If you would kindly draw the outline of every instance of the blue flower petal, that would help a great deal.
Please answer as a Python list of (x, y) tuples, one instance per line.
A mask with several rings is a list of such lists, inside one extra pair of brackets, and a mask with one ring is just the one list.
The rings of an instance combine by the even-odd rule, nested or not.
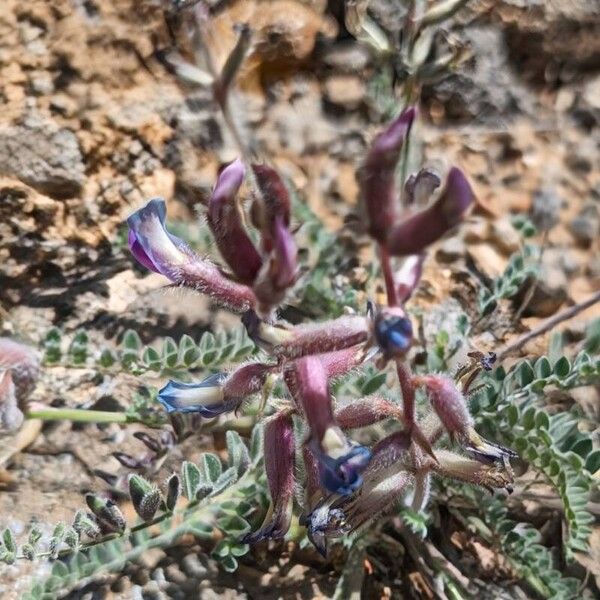
[(206, 417), (215, 417), (234, 408), (224, 401), (222, 385), (226, 378), (225, 374), (217, 373), (198, 383), (187, 383), (170, 380), (159, 392), (158, 399), (168, 412), (198, 413)]
[(349, 495), (356, 491), (362, 485), (363, 481), (361, 474), (366, 468), (371, 460), (372, 454), (370, 450), (364, 446), (354, 445), (344, 456), (334, 459), (323, 453), (319, 453), (318, 457), (319, 461), (321, 482), (324, 488), (333, 493), (344, 495)]

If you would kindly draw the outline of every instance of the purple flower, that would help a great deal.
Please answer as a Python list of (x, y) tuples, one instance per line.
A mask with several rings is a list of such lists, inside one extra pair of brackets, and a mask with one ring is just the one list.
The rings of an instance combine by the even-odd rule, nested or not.
[(368, 221), (368, 230), (371, 236), (380, 242), (385, 243), (391, 225), (395, 222), (398, 202), (395, 181), (395, 175), (396, 167), (404, 141), (409, 133), (417, 111), (414, 107), (409, 107), (403, 111), (393, 123), (374, 140), (366, 159), (361, 180), (362, 188), (362, 195)]
[(282, 411), (277, 413), (266, 422), (264, 433), (264, 446), (265, 466), (271, 499), (270, 507), (261, 527), (258, 531), (245, 536), (243, 543), (254, 543), (263, 539), (276, 539), (284, 537), (288, 530), (291, 522), (294, 487), (294, 477), (295, 443), (292, 418), (289, 412)]
[(221, 254), (239, 281), (248, 285), (252, 285), (263, 263), (262, 259), (251, 240), (242, 222), (239, 208), (236, 203), (235, 197), (243, 181), (245, 171), (243, 163), (239, 159), (226, 166), (220, 173), (208, 204), (207, 220)]
[(452, 168), (447, 176), (446, 186), (435, 203), (425, 210), (411, 215), (394, 225), (389, 232), (386, 244), (391, 255), (404, 256), (420, 253), (428, 246), (440, 238), (460, 221), (474, 199), (474, 194), (464, 174), (458, 168)]
[(286, 382), (297, 404), (304, 414), (311, 431), (309, 446), (319, 464), (319, 472), (321, 484), (328, 491), (344, 495), (354, 492), (362, 483), (361, 473), (367, 466), (371, 457), (370, 449), (353, 443), (346, 438), (334, 420), (332, 408), (332, 400), (329, 392), (326, 370), (321, 360), (313, 355), (295, 361), (287, 370), (285, 374)]
[(403, 200), (405, 206), (418, 205), (426, 204), (435, 190), (440, 186), (440, 178), (430, 170), (423, 168), (416, 174), (411, 174), (404, 184), (404, 193)]
[(127, 221), (129, 226), (129, 245), (133, 254), (139, 262), (151, 270), (164, 275), (175, 284), (191, 288), (208, 295), (219, 304), (238, 312), (244, 312), (255, 305), (256, 299), (250, 288), (227, 279), (215, 265), (197, 256), (183, 241), (169, 233), (165, 227), (166, 210), (164, 201), (160, 199), (153, 199), (145, 206), (131, 215)]

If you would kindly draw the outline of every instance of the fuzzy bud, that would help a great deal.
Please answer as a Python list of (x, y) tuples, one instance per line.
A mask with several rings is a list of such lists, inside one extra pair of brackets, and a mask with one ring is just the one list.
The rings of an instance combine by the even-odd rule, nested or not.
[(245, 171), (243, 163), (238, 159), (224, 168), (219, 175), (208, 204), (207, 220), (221, 254), (239, 281), (247, 285), (252, 285), (262, 265), (262, 260), (242, 223), (239, 207), (236, 202), (235, 197), (243, 181)]
[(397, 190), (395, 184), (395, 173), (401, 150), (405, 139), (409, 134), (417, 110), (413, 107), (409, 107), (384, 131), (375, 138), (367, 155), (361, 180), (362, 188), (362, 195), (368, 221), (368, 230), (370, 235), (381, 243), (385, 243), (390, 228), (396, 219)]
[(276, 539), (284, 537), (288, 530), (291, 522), (294, 487), (294, 477), (295, 443), (291, 415), (287, 412), (279, 412), (267, 421), (264, 432), (264, 446), (265, 466), (271, 499), (271, 504), (266, 517), (260, 529), (244, 538), (244, 543), (254, 543), (263, 539)]
[(451, 438), (456, 438), (461, 442), (467, 439), (472, 425), (472, 419), (469, 413), (464, 396), (451, 378), (443, 375), (425, 375), (416, 377), (412, 380), (416, 386), (425, 386), (431, 405)]

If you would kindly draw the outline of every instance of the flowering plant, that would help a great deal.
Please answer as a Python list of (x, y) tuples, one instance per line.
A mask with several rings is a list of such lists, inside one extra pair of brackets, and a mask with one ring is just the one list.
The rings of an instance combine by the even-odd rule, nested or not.
[[(458, 225), (473, 201), (473, 192), (462, 171), (452, 168), (440, 193), (430, 201), (441, 180), (426, 168), (408, 178), (403, 188), (403, 213), (395, 181), (397, 166), (417, 112), (409, 106), (375, 139), (363, 163), (361, 196), (368, 232), (376, 244), (387, 296), (386, 306), (369, 305), (365, 314), (350, 314), (328, 321), (292, 326), (281, 319), (277, 311), (298, 279), (297, 250), (291, 225), (289, 192), (277, 171), (265, 164), (246, 165), (237, 159), (221, 171), (207, 206), (206, 217), (224, 264), (220, 267), (194, 253), (182, 240), (167, 232), (165, 202), (155, 198), (128, 219), (130, 251), (142, 265), (167, 277), (175, 285), (192, 288), (211, 297), (216, 303), (238, 313), (250, 337), (264, 353), (263, 361), (247, 363), (228, 373), (217, 373), (198, 383), (167, 382), (157, 397), (169, 413), (196, 413), (207, 418), (239, 409), (247, 398), (261, 391), (275, 377), (283, 378), (290, 398), (265, 417), (263, 456), (272, 504), (260, 529), (244, 536), (244, 542), (283, 537), (290, 527), (296, 482), (304, 489), (301, 520), (318, 550), (326, 554), (327, 540), (361, 528), (412, 490), (412, 509), (419, 511), (426, 505), (432, 473), (490, 488), (510, 488), (513, 477), (509, 462), (514, 452), (483, 439), (475, 432), (467, 404), (471, 384), (480, 371), (491, 369), (492, 356), (481, 356), (461, 372), (460, 382), (441, 374), (414, 375), (408, 358), (413, 339), (413, 324), (404, 307), (419, 284), (427, 247)], [(337, 407), (331, 395), (330, 381), (369, 361), (380, 369), (393, 362), (397, 373), (402, 405), (376, 394)], [(369, 448), (349, 438), (348, 431), (386, 420), (397, 421), (397, 429)], [(246, 175), (254, 188), (249, 215), (239, 205), (237, 196)], [(432, 410), (423, 418), (417, 418), (414, 399), (418, 388), (425, 390)], [(445, 434), (459, 452), (436, 448)], [(249, 221), (259, 232), (259, 242), (256, 246), (245, 224)], [(399, 269), (393, 262), (402, 259)]]

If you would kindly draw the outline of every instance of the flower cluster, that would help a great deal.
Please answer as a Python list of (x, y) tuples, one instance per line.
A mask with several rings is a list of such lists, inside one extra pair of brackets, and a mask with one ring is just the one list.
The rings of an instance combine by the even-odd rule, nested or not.
[[(468, 384), (461, 390), (452, 378), (440, 374), (413, 375), (406, 357), (413, 340), (412, 323), (404, 307), (419, 283), (427, 247), (459, 223), (473, 200), (473, 191), (460, 169), (452, 168), (440, 193), (430, 201), (441, 180), (426, 168), (408, 178), (403, 189), (403, 213), (395, 184), (397, 165), (417, 112), (410, 107), (373, 141), (362, 168), (362, 198), (368, 231), (378, 247), (388, 300), (387, 306), (370, 307), (365, 315), (347, 315), (330, 321), (291, 326), (276, 317), (276, 310), (298, 278), (297, 251), (290, 223), (290, 197), (277, 171), (266, 165), (250, 164), (254, 188), (249, 212), (237, 200), (247, 169), (239, 159), (222, 169), (207, 206), (206, 217), (225, 266), (218, 266), (198, 255), (165, 228), (165, 202), (155, 198), (129, 218), (129, 246), (140, 264), (167, 277), (172, 283), (193, 288), (210, 296), (215, 302), (241, 314), (247, 332), (267, 357), (264, 361), (245, 364), (229, 373), (218, 373), (198, 383), (169, 382), (159, 393), (159, 400), (169, 412), (198, 413), (208, 419), (239, 408), (247, 397), (261, 391), (271, 376), (281, 376), (289, 392), (289, 403), (278, 406), (265, 422), (265, 466), (272, 504), (261, 529), (245, 537), (247, 542), (284, 537), (290, 525), (298, 476), (305, 492), (302, 520), (314, 545), (325, 554), (328, 539), (357, 530), (411, 492), (413, 509), (421, 510), (427, 501), (431, 475), (436, 474), (492, 488), (510, 488), (512, 477), (509, 460), (515, 453), (482, 439), (473, 428), (466, 397)], [(402, 404), (378, 396), (369, 396), (336, 408), (330, 389), (330, 381), (373, 359), (380, 369), (392, 361), (398, 373)], [(370, 448), (354, 442), (347, 431), (383, 421), (392, 419), (398, 423), (396, 430)], [(417, 388), (424, 389), (432, 409), (428, 417), (417, 422), (414, 407)], [(480, 368), (490, 368), (490, 360), (483, 356), (469, 374), (469, 384)], [(463, 453), (434, 448), (444, 436)], [(245, 224), (250, 223), (259, 231), (256, 245)], [(404, 261), (394, 270), (396, 256)], [(295, 439), (304, 428), (302, 439)]]

